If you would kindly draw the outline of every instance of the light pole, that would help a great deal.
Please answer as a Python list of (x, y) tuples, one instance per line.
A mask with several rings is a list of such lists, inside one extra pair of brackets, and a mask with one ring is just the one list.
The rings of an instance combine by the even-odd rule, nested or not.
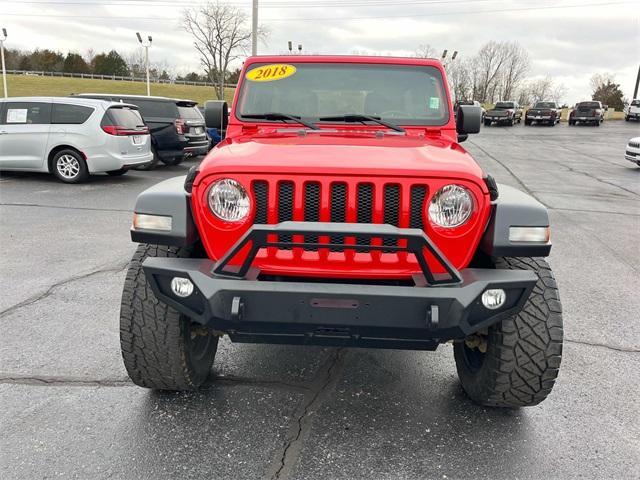
[(252, 46), (252, 56), (257, 56), (258, 34), (258, 0), (253, 0), (252, 9), (252, 32), (251, 36)]
[(7, 37), (7, 33), (6, 28), (2, 28), (2, 34), (0, 37), (0, 53), (2, 70), (3, 84), (4, 97), (7, 98), (8, 94), (6, 76), (6, 71), (4, 51), (4, 42)]
[(150, 84), (149, 63), (149, 48), (152, 42), (152, 38), (149, 34), (148, 39), (148, 43), (143, 42), (143, 40), (139, 32), (136, 32), (136, 35), (140, 44), (145, 48), (145, 56), (146, 76), (147, 92), (147, 96), (150, 96)]

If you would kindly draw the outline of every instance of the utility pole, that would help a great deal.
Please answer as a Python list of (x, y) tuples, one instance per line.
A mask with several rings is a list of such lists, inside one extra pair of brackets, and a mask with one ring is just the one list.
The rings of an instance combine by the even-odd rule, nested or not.
[[(639, 65), (635, 86), (634, 93), (632, 99), (633, 100), (638, 98), (638, 93), (640, 82), (640, 67)], [(6, 86), (5, 89), (6, 91)]]
[(146, 78), (147, 92), (147, 96), (150, 96), (150, 82), (149, 61), (149, 48), (152, 42), (152, 38), (149, 34), (148, 39), (148, 43), (143, 42), (143, 40), (139, 32), (136, 32), (136, 35), (140, 44), (145, 48), (145, 56)]
[(3, 84), (4, 97), (7, 98), (8, 96), (6, 73), (5, 59), (4, 52), (4, 42), (7, 37), (7, 33), (6, 28), (2, 28), (2, 36), (0, 36), (0, 53), (2, 70)]
[(252, 56), (257, 56), (258, 38), (258, 0), (253, 0), (252, 11), (252, 33), (251, 37), (252, 43)]

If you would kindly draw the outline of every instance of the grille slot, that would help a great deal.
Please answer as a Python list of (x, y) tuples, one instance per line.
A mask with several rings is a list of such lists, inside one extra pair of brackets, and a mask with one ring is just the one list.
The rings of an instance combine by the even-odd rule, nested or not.
[(415, 185), (411, 187), (410, 216), (410, 228), (416, 228), (424, 230), (423, 218), (424, 206), (424, 202), (426, 194), (426, 187), (423, 185)]
[(268, 186), (267, 182), (263, 181), (257, 181), (253, 183), (253, 190), (256, 206), (254, 221), (255, 224), (267, 224), (268, 222), (267, 210), (268, 198)]
[[(347, 188), (345, 183), (335, 183), (331, 185), (330, 200), (330, 221), (338, 223), (346, 223)], [(344, 237), (334, 235), (330, 237), (330, 243), (340, 244), (344, 242)], [(338, 248), (331, 248), (331, 251), (342, 251)]]
[[(278, 188), (278, 222), (290, 221), (293, 220), (294, 192), (294, 186), (293, 182), (280, 182)], [(278, 237), (278, 241), (283, 242), (292, 242), (292, 235), (282, 235)], [(282, 249), (290, 250), (292, 247), (286, 247)]]
[[(320, 219), (320, 184), (316, 182), (312, 183), (308, 183), (305, 185), (304, 196), (304, 220), (308, 222), (318, 222)], [(317, 243), (319, 239), (318, 235), (306, 235), (304, 241), (310, 243)], [(305, 250), (315, 251), (318, 249), (314, 247), (310, 247)]]
[[(384, 190), (384, 223), (396, 226), (399, 226), (400, 204), (400, 186), (396, 184), (392, 184), (390, 185), (385, 185)], [(383, 246), (397, 246), (397, 240), (393, 239), (394, 238), (383, 237)], [(393, 252), (393, 250), (383, 250), (383, 252)]]
[[(357, 223), (373, 223), (373, 185), (369, 184), (359, 184), (357, 188)], [(369, 239), (362, 237), (356, 237), (356, 244), (360, 246), (369, 246)], [(368, 249), (358, 249), (359, 252), (368, 251)]]

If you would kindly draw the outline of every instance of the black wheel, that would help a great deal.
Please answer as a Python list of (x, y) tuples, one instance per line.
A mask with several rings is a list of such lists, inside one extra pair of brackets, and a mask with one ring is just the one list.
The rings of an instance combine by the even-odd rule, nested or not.
[(629, 122), (627, 121), (629, 121), (629, 117), (627, 116), (625, 116), (625, 121)]
[(545, 399), (552, 390), (561, 362), (563, 332), (561, 306), (556, 283), (551, 270), (546, 261), (540, 258), (497, 258), (494, 263), (496, 269), (520, 269), (536, 271), (539, 279), (524, 308), (520, 313), (490, 327), (487, 331), (454, 344), (454, 354), (459, 379), (467, 395), (478, 404), (497, 407), (519, 407), (536, 405)]
[(602, 121), (597, 120), (594, 125), (598, 127), (600, 126), (601, 122)]
[(165, 165), (170, 166), (176, 166), (182, 163), (185, 158), (184, 156), (177, 156), (179, 157), (167, 158), (161, 158), (161, 160)]
[(143, 387), (165, 390), (194, 390), (199, 388), (208, 377), (217, 350), (218, 336), (210, 329), (190, 320), (156, 298), (147, 282), (141, 266), (146, 257), (170, 257), (188, 258), (193, 256), (193, 249), (144, 244), (140, 244), (131, 261), (126, 277), (123, 292), (120, 315), (120, 336), (123, 359), (127, 372), (134, 383)]
[(50, 167), (51, 172), (62, 182), (75, 184), (85, 182), (89, 177), (89, 173), (87, 165), (82, 155), (74, 149), (65, 149), (56, 153), (51, 160)]
[(531, 120), (529, 120), (525, 119), (525, 126), (527, 126), (531, 125), (532, 121), (531, 123)]
[(151, 162), (134, 168), (137, 170), (142, 171), (146, 171), (153, 170), (159, 162), (160, 158), (154, 145), (153, 147), (152, 145), (151, 149), (153, 156), (153, 158)]
[(572, 120), (568, 120), (568, 125), (570, 126), (574, 126), (575, 124), (576, 123)]
[(485, 126), (489, 126), (491, 125), (491, 121), (487, 120), (484, 120), (484, 124)]
[(513, 127), (515, 123), (515, 121), (516, 120), (512, 119), (508, 121), (507, 125), (511, 127)]
[(109, 171), (106, 172), (107, 175), (112, 176), (121, 176), (127, 173), (128, 170), (124, 168), (121, 168), (121, 169)]

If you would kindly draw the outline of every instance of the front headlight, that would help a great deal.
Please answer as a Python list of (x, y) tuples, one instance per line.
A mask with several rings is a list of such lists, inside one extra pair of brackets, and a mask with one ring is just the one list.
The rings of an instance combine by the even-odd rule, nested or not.
[(231, 179), (219, 179), (210, 188), (208, 196), (208, 201), (210, 209), (215, 216), (222, 220), (229, 222), (237, 222), (245, 219), (249, 215), (251, 201), (249, 196), (243, 186), (235, 180)]
[(440, 227), (449, 228), (457, 227), (465, 223), (470, 217), (473, 211), (473, 200), (469, 191), (465, 188), (458, 185), (451, 184), (443, 187), (435, 194), (430, 203), (428, 210), (429, 218), (432, 223)]

